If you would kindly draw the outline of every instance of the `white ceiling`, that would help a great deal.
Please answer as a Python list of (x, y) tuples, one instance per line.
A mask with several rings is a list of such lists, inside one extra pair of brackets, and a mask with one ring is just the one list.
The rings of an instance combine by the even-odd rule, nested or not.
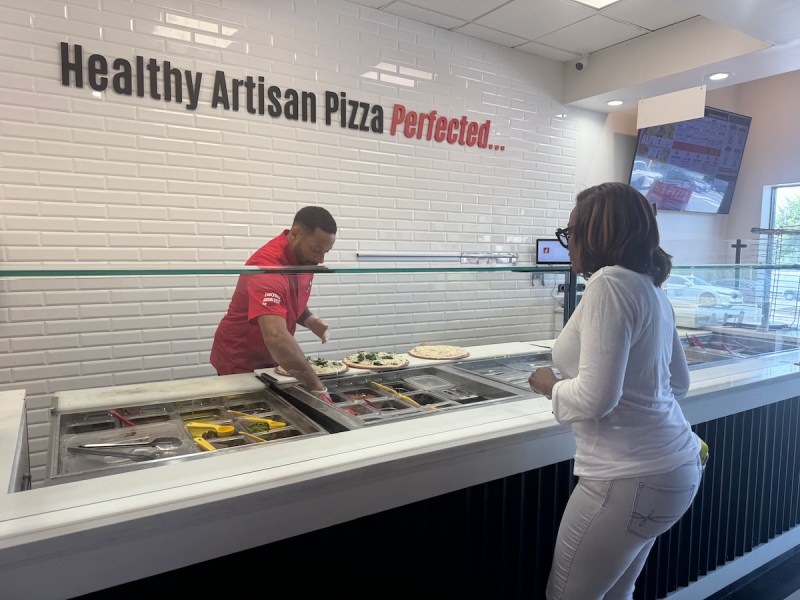
[[(572, 0), (349, 0), (357, 4), (453, 31), (563, 63), (567, 89), (564, 102), (606, 112), (633, 108), (640, 98), (707, 83), (711, 89), (800, 69), (800, 0), (621, 0), (598, 10)], [(586, 80), (569, 81), (592, 71), (614, 73), (620, 69), (631, 69), (630, 59), (656, 51), (654, 58), (663, 63), (665, 49), (679, 57), (671, 69), (662, 65), (657, 75), (650, 75), (642, 69), (640, 56), (635, 81), (622, 82), (618, 77), (611, 77), (605, 86), (599, 77), (592, 85), (585, 85)], [(707, 82), (705, 76), (717, 70), (731, 71), (734, 76), (723, 82)], [(574, 62), (587, 54), (590, 62), (582, 73), (574, 70)], [(606, 100), (618, 97), (626, 102), (618, 109), (608, 108)], [(687, 61), (686, 50), (694, 45), (696, 49)], [(727, 46), (724, 52), (716, 46)]]

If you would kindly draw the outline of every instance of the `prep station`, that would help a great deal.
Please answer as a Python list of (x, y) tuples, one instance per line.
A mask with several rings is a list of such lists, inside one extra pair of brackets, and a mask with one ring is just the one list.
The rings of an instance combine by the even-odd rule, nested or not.
[[(469, 571), (482, 564), (507, 585), (523, 571), (542, 576), (558, 510), (568, 496), (573, 442), (567, 428), (554, 423), (548, 400), (529, 391), (526, 381), (531, 370), (550, 363), (551, 340), (471, 347), (469, 359), (450, 362), (410, 358), (409, 367), (381, 373), (356, 370), (326, 380), (334, 402), (322, 403), (292, 381), (268, 369), (260, 373), (62, 392), (54, 400), (51, 439), (52, 467), (45, 487), (5, 495), (0, 526), (0, 581), (7, 597), (61, 598), (102, 589), (250, 549), (300, 561), (284, 544), (296, 538), (315, 552), (325, 552), (325, 531), (358, 545), (366, 527), (383, 531), (382, 539), (396, 528), (410, 529), (415, 543), (430, 544), (444, 582), (466, 598)], [(729, 498), (743, 502), (760, 487), (736, 496), (729, 458), (735, 451), (739, 461), (758, 461), (789, 441), (773, 425), (797, 418), (800, 350), (772, 333), (775, 352), (742, 358), (743, 352), (731, 353), (728, 360), (705, 361), (692, 368), (692, 390), (683, 404), (687, 416), (713, 449), (706, 477), (714, 491), (704, 492), (689, 518), (706, 520), (692, 531), (709, 549), (708, 538), (732, 509)], [(24, 485), (24, 467), (19, 438), (24, 429), (24, 392), (4, 392), (2, 459), (9, 492)], [(535, 534), (517, 540), (523, 549), (519, 558), (463, 559), (460, 536), (466, 529), (480, 538), (481, 547), (526, 528), (515, 519), (525, 513), (537, 524)], [(714, 570), (707, 562), (691, 567), (714, 573), (692, 573), (673, 598), (702, 598), (704, 584), (719, 586), (719, 578), (737, 578), (721, 557)], [(739, 350), (759, 339), (748, 332), (705, 332), (696, 337), (709, 351), (738, 339)], [(746, 456), (732, 446), (729, 421), (744, 422), (761, 442)], [(692, 540), (677, 543), (671, 536), (646, 571), (663, 587), (673, 580), (653, 576)], [(454, 513), (431, 529), (428, 517), (437, 506), (459, 506), (467, 493), (475, 515)], [(798, 542), (792, 530), (756, 551), (766, 556)], [(488, 505), (499, 484), (505, 489), (503, 509)], [(392, 571), (378, 570), (369, 575), (381, 585), (389, 585)], [(410, 524), (398, 515), (410, 508), (420, 517)], [(796, 468), (787, 457), (780, 468)], [(520, 478), (529, 483), (513, 493)], [(58, 573), (58, 577), (42, 578), (40, 572)], [(537, 480), (537, 491), (524, 491)], [(489, 585), (477, 582), (473, 592)]]
[[(408, 356), (409, 367), (385, 372), (352, 369), (346, 374), (325, 378), (333, 403), (326, 402), (309, 393), (293, 379), (267, 369), (250, 376), (237, 376), (236, 386), (245, 385), (245, 389), (225, 389), (226, 378), (217, 378), (223, 387), (210, 395), (204, 393), (205, 380), (176, 382), (156, 386), (173, 388), (162, 396), (145, 386), (109, 388), (63, 392), (55, 396), (50, 441), (50, 461), (46, 486), (200, 458), (208, 451), (233, 450), (239, 451), (280, 442), (304, 440), (313, 437), (423, 417), (465, 408), (534, 397), (525, 382), (535, 366), (549, 365), (550, 352), (541, 347), (535, 353), (445, 364), (452, 361), (431, 361)], [(489, 363), (501, 365), (509, 361), (515, 364), (513, 381), (484, 377), (482, 365)], [(472, 350), (480, 356), (489, 351), (514, 351), (525, 345), (507, 344)], [(476, 373), (474, 365), (482, 366)]]

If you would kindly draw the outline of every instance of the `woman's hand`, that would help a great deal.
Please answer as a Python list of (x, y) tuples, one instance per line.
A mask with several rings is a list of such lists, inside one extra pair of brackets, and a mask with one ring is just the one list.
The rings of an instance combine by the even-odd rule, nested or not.
[(553, 386), (560, 380), (555, 375), (552, 369), (548, 367), (542, 367), (535, 370), (530, 377), (528, 381), (531, 389), (536, 393), (544, 395), (548, 398), (552, 397)]

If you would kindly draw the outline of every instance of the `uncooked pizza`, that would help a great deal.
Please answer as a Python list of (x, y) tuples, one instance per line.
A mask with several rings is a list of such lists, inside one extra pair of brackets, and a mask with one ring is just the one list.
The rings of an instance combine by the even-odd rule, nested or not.
[[(333, 375), (339, 374), (348, 370), (348, 366), (341, 361), (328, 360), (318, 357), (306, 356), (307, 360), (314, 371), (318, 376)], [(279, 366), (274, 370), (278, 375), (287, 376), (292, 376), (283, 367)]]
[(344, 358), (342, 362), (346, 365), (353, 368), (377, 370), (394, 369), (406, 366), (409, 362), (408, 359), (400, 355), (388, 352), (366, 352), (362, 351), (355, 354), (350, 355)]
[(414, 348), (407, 353), (410, 355), (419, 358), (435, 360), (454, 360), (468, 357), (469, 353), (465, 348), (451, 345), (421, 345)]

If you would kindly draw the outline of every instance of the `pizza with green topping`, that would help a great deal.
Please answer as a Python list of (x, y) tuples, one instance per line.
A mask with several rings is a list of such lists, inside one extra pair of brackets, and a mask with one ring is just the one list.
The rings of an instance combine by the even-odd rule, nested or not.
[[(348, 366), (341, 361), (329, 360), (319, 357), (307, 356), (306, 358), (313, 370), (318, 376), (335, 375), (342, 373), (348, 370)], [(276, 374), (291, 377), (291, 374), (279, 365), (275, 370)]]
[(349, 367), (360, 369), (378, 370), (397, 369), (408, 365), (409, 361), (404, 356), (388, 352), (376, 352), (358, 351), (360, 352), (345, 357), (342, 362)]

